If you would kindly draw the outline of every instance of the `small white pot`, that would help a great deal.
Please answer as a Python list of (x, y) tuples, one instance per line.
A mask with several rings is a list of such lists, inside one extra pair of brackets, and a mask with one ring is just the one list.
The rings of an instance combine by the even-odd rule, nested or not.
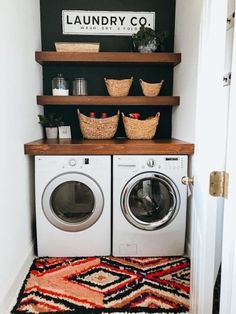
[(57, 139), (58, 135), (58, 128), (56, 127), (47, 127), (45, 128), (46, 134), (47, 139)]
[(149, 43), (144, 46), (145, 45), (139, 45), (138, 47), (138, 51), (142, 53), (151, 53), (153, 52), (157, 49), (156, 42), (154, 39), (153, 41), (149, 41)]

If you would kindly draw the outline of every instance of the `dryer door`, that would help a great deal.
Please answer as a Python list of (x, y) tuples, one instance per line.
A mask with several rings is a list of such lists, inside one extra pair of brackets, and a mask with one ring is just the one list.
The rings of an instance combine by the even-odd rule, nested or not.
[(122, 192), (121, 199), (121, 207), (124, 215), (129, 222), (136, 227), (145, 230), (153, 230), (162, 228), (171, 222), (177, 214), (180, 206), (180, 198), (178, 189), (172, 180), (168, 177), (160, 173), (152, 172), (145, 172), (134, 177), (127, 183)]
[(87, 175), (79, 173), (66, 173), (52, 179), (44, 190), (42, 198), (42, 204), (43, 210), (49, 222), (59, 229), (67, 231), (80, 231), (88, 228), (96, 222), (103, 211), (104, 199), (102, 191), (97, 182)]

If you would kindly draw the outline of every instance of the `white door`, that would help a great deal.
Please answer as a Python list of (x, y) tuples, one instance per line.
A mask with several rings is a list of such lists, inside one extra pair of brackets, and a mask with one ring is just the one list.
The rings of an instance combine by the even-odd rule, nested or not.
[[(229, 174), (229, 197), (225, 200), (224, 213), (223, 238), (222, 265), (221, 291), (220, 308), (220, 314), (236, 314), (236, 206), (235, 208), (236, 200), (236, 195), (235, 191), (236, 183), (236, 153), (235, 144), (236, 124), (235, 120), (236, 114), (236, 32), (232, 29), (227, 32), (228, 38), (228, 42), (232, 44), (233, 48), (232, 50), (233, 54), (232, 58), (230, 95), (229, 106), (228, 133), (226, 164), (226, 170)], [(230, 12), (235, 11), (235, 0), (231, 0), (230, 5)]]
[[(209, 196), (209, 176), (212, 171), (217, 170), (221, 171), (225, 170), (227, 141), (228, 114), (229, 104), (229, 87), (223, 87), (223, 76), (225, 72), (226, 57), (231, 53), (225, 49), (226, 37), (227, 1), (223, 0), (216, 1), (212, 0), (202, 0), (201, 34), (199, 56), (199, 65), (197, 99), (196, 120), (196, 133), (195, 140), (196, 150), (193, 159), (193, 172), (195, 179), (193, 198), (192, 227), (192, 246), (191, 257), (192, 265), (191, 314), (212, 314), (213, 290), (217, 274), (221, 261), (223, 230), (224, 206), (225, 198)], [(222, 276), (225, 277), (225, 261), (222, 270)], [(228, 314), (232, 312), (223, 310), (222, 314)], [(232, 195), (230, 194), (227, 202), (231, 202)], [(222, 305), (225, 301), (223, 301), (225, 297), (222, 293)], [(228, 250), (225, 246), (224, 250)]]

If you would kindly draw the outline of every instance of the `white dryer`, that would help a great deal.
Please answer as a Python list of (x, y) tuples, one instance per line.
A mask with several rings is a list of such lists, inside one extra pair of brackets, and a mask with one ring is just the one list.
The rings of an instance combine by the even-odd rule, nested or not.
[(35, 156), (36, 219), (38, 256), (89, 256), (110, 255), (111, 251), (111, 159), (110, 156)]
[(170, 155), (166, 156), (158, 155), (145, 155), (137, 156), (114, 156), (113, 163), (113, 247), (112, 254), (115, 256), (172, 256), (184, 254), (186, 222), (186, 212), (187, 190), (186, 186), (182, 184), (181, 179), (187, 175), (187, 167), (188, 157), (184, 155)]

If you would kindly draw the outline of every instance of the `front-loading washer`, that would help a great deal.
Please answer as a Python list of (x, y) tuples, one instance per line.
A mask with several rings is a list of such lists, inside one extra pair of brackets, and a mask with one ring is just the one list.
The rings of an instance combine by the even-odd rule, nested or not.
[(111, 251), (111, 156), (35, 156), (35, 180), (36, 202), (36, 215), (37, 247), (39, 256), (91, 256), (110, 255)]
[(121, 155), (113, 157), (113, 235), (112, 254), (115, 256), (172, 256), (184, 254), (186, 222), (186, 213), (187, 191), (186, 185), (181, 182), (182, 178), (187, 175), (187, 169), (188, 157), (185, 155), (138, 155), (126, 156)]

